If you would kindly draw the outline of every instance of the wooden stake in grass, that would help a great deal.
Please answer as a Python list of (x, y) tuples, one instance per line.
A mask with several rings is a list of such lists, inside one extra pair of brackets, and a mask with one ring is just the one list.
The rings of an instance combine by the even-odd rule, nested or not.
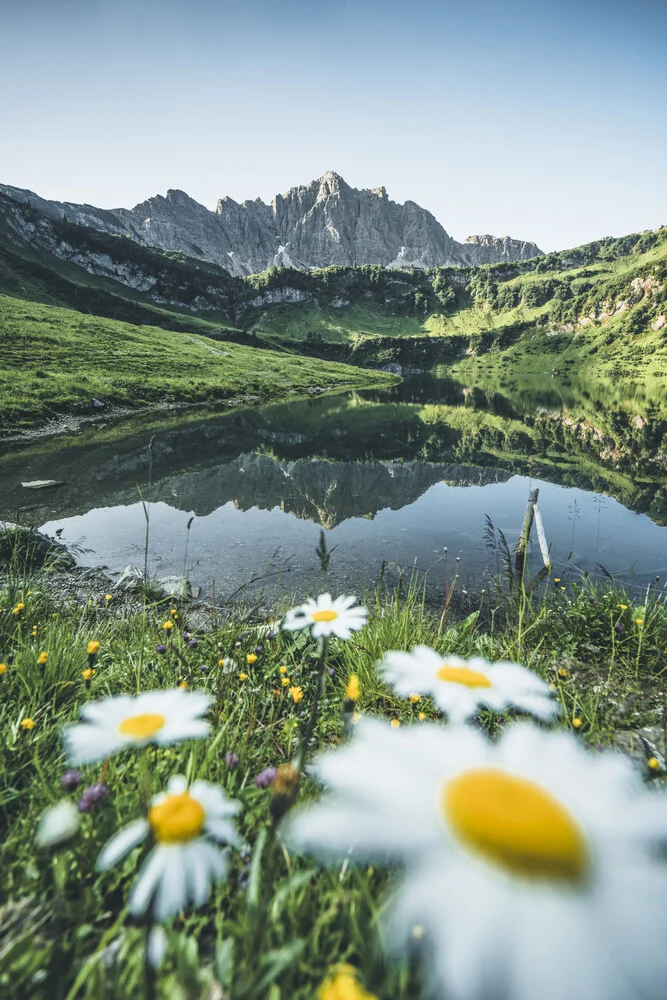
[(528, 542), (532, 527), (534, 516), (534, 506), (537, 501), (539, 493), (539, 488), (530, 489), (526, 511), (520, 537), (515, 550), (515, 567), (516, 575), (520, 581), (523, 588), (526, 553)]

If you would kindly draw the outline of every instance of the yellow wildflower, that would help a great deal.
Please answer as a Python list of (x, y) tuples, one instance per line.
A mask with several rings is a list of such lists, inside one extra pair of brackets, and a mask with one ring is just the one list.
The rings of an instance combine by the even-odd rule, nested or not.
[(22, 720), (20, 724), (22, 729), (27, 730), (31, 730), (35, 728), (35, 723), (31, 718), (27, 717)]
[(421, 711), (418, 714), (418, 720), (421, 721), (425, 721), (426, 717), (426, 713), (425, 713)]
[(97, 654), (99, 650), (100, 646), (100, 642), (96, 640), (90, 640), (87, 645), (87, 653), (89, 656), (93, 656)]
[(276, 688), (275, 690), (274, 688), (272, 694), (274, 698), (278, 698), (280, 697), (282, 692), (280, 688)]
[(554, 580), (554, 584), (559, 584), (560, 582), (560, 578), (555, 577)]
[(93, 676), (96, 672), (93, 668), (85, 668), (81, 673), (82, 678), (87, 682), (91, 680)]
[(359, 680), (357, 674), (352, 674), (349, 678), (346, 689), (346, 698), (351, 701), (356, 702), (359, 698), (361, 693)]
[(619, 608), (624, 611), (628, 609), (628, 605), (622, 603), (618, 605)]
[(41, 652), (37, 660), (37, 664), (40, 665), (45, 665), (48, 659), (48, 653), (44, 651), (42, 652)]
[(558, 669), (558, 675), (559, 677), (564, 679), (568, 677), (568, 671), (566, 668), (562, 667)]
[(289, 693), (292, 698), (294, 703), (297, 704), (303, 699), (303, 692), (301, 686), (293, 686), (289, 688)]
[(400, 720), (393, 718), (395, 719), (392, 719), (390, 724), (392, 728), (396, 728), (400, 727), (401, 723)]
[(218, 666), (220, 667), (224, 667), (225, 663), (225, 660), (222, 658), (218, 660)]
[(249, 676), (245, 673), (241, 673), (237, 676), (239, 676), (239, 680), (243, 682), (247, 680)]
[(279, 668), (280, 675), (281, 674), (286, 674), (288, 670), (287, 666), (283, 665), (282, 664)]
[(187, 681), (184, 680), (179, 683), (178, 687), (182, 690), (186, 691), (189, 687), (189, 685)]
[(647, 766), (652, 770), (660, 770), (660, 764), (659, 760), (655, 757), (650, 757), (647, 762)]
[(0, 675), (4, 674), (6, 672), (7, 668), (7, 664), (5, 663), (0, 663)]
[(410, 702), (414, 704), (418, 703), (421, 699), (420, 695), (416, 693), (412, 693), (409, 697)]
[(580, 728), (583, 724), (583, 720), (579, 717), (575, 717), (572, 721), (572, 726), (576, 729)]
[(281, 683), (283, 687), (287, 687), (291, 684), (290, 678), (286, 676), (282, 678)]
[(113, 595), (111, 594), (106, 594), (105, 597), (105, 601), (108, 602), (109, 602), (113, 599)]
[(171, 608), (170, 610), (170, 614), (172, 617), (176, 617), (178, 616), (177, 609), (175, 608)]
[(258, 658), (257, 654), (253, 653), (249, 653), (251, 654), (247, 654), (246, 659), (248, 665), (252, 665), (256, 662)]
[(367, 992), (359, 982), (356, 971), (351, 965), (342, 965), (329, 977), (322, 983), (318, 991), (317, 1000), (377, 1000), (376, 996)]
[(16, 615), (20, 615), (23, 610), (24, 610), (25, 606), (25, 604), (21, 602), (20, 602), (16, 604), (16, 605), (12, 610), (12, 614)]
[(168, 631), (172, 629), (173, 629), (173, 622), (169, 620), (163, 623), (162, 627), (163, 629)]
[(644, 619), (642, 618), (637, 618), (636, 620), (635, 618), (635, 623), (639, 626), (643, 625), (644, 621)]

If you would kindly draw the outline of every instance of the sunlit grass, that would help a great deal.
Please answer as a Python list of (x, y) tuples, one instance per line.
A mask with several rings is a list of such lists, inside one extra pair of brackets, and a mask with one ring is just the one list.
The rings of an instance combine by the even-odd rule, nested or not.
[[(213, 695), (212, 736), (206, 742), (144, 751), (153, 791), (160, 790), (174, 772), (221, 784), (243, 807), (239, 823), (249, 851), (233, 855), (231, 874), (201, 910), (189, 909), (173, 924), (165, 967), (159, 978), (159, 996), (206, 996), (207, 982), (232, 986), (232, 997), (311, 998), (331, 965), (349, 960), (360, 968), (365, 985), (383, 1000), (412, 1000), (420, 994), (413, 971), (383, 961), (375, 930), (382, 906), (385, 876), (364, 866), (322, 871), (268, 840), (261, 870), (252, 868), (250, 850), (268, 824), (268, 793), (253, 784), (261, 769), (292, 761), (314, 694), (316, 650), (305, 633), (273, 633), (276, 622), (226, 622), (215, 629), (190, 632), (187, 607), (149, 599), (145, 607), (116, 612), (113, 600), (64, 604), (52, 598), (46, 575), (22, 569), (18, 557), (10, 566), (0, 598), (0, 659), (7, 667), (0, 675), (0, 764), (3, 827), (0, 987), (16, 997), (126, 998), (143, 996), (143, 930), (125, 919), (124, 904), (137, 867), (134, 855), (103, 876), (94, 871), (101, 844), (120, 826), (136, 818), (138, 790), (146, 773), (130, 753), (84, 769), (82, 786), (68, 795), (75, 801), (84, 786), (102, 781), (109, 796), (83, 817), (83, 835), (53, 856), (35, 849), (34, 837), (38, 815), (64, 795), (59, 783), (66, 768), (59, 731), (92, 698), (181, 685)], [(667, 637), (667, 613), (658, 584), (640, 596), (618, 588), (570, 579), (548, 581), (529, 601), (498, 586), (482, 596), (479, 611), (458, 622), (425, 604), (423, 587), (414, 578), (401, 593), (381, 589), (368, 597), (372, 612), (368, 626), (346, 643), (330, 642), (324, 698), (315, 732), (317, 748), (341, 740), (346, 688), (352, 674), (360, 681), (356, 711), (390, 718), (403, 728), (439, 718), (431, 699), (401, 700), (379, 679), (373, 666), (385, 651), (427, 644), (444, 653), (519, 661), (550, 682), (563, 706), (561, 725), (591, 745), (613, 745), (622, 734), (641, 733), (659, 744), (663, 723)], [(101, 643), (90, 676), (89, 641)], [(640, 766), (647, 767), (648, 752), (637, 738)], [(304, 698), (295, 700), (289, 688), (300, 688)], [(26, 718), (35, 721), (32, 730), (20, 726)], [(307, 781), (302, 794), (313, 795), (314, 787)]]

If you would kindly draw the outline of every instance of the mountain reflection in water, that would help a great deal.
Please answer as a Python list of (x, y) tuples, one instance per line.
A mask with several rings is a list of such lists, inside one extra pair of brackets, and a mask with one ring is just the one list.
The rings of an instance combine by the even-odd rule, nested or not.
[[(215, 415), (195, 413), (161, 422), (147, 416), (6, 452), (0, 460), (0, 517), (38, 524), (92, 550), (81, 561), (108, 564), (113, 571), (143, 559), (144, 517), (138, 490), (151, 504), (150, 562), (155, 573), (182, 573), (187, 521), (194, 514), (189, 543), (189, 571), (193, 582), (207, 588), (215, 577), (219, 592), (229, 592), (266, 569), (274, 553), (273, 569), (290, 567), (281, 585), (300, 594), (313, 587), (358, 588), (376, 581), (383, 560), (433, 569), (429, 581), (435, 597), (443, 587), (442, 548), (461, 558), (463, 579), (479, 582), (490, 561), (483, 539), (485, 513), (513, 540), (518, 535), (529, 487), (538, 484), (546, 531), (560, 576), (565, 562), (592, 571), (599, 562), (612, 573), (642, 582), (667, 571), (667, 498), (663, 439), (667, 424), (667, 401), (653, 393), (616, 385), (578, 385), (541, 376), (472, 385), (431, 374), (417, 375), (390, 389), (340, 394)], [(322, 526), (329, 546), (336, 546), (328, 578), (320, 578), (314, 550)], [(63, 480), (63, 486), (29, 496), (19, 483), (36, 479)]]

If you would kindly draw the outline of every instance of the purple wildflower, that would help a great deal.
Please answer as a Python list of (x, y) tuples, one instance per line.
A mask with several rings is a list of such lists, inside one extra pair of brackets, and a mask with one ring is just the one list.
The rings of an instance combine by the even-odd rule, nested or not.
[(199, 670), (203, 673), (207, 672), (209, 668), (208, 667), (207, 663), (203, 663), (199, 665)]
[(277, 636), (278, 632), (271, 630), (266, 634), (266, 638), (269, 642), (270, 641), (274, 640)]
[(588, 597), (588, 603), (590, 604), (594, 604), (596, 603), (596, 599), (593, 597)]
[(167, 646), (163, 644), (161, 644), (156, 646), (156, 652), (160, 655), (165, 655), (167, 652)]
[(230, 771), (234, 771), (237, 769), (239, 761), (238, 755), (230, 751), (226, 753), (225, 757), (225, 761)]
[(254, 651), (256, 654), (260, 654), (263, 650), (264, 649), (263, 645), (260, 644), (255, 647)]
[(88, 795), (93, 801), (96, 804), (106, 798), (109, 794), (108, 789), (105, 785), (99, 782), (88, 787), (84, 793)]
[(331, 679), (335, 677), (336, 672), (334, 667), (329, 667), (327, 673), (328, 671), (328, 675)]
[(83, 779), (81, 772), (75, 769), (68, 769), (63, 775), (60, 780), (61, 788), (66, 791), (72, 791), (77, 788)]
[(616, 622), (615, 629), (618, 634), (622, 634), (625, 630), (623, 626), (620, 622)]
[(86, 788), (83, 793), (77, 804), (78, 812), (86, 813), (90, 812), (97, 805), (108, 796), (108, 788), (103, 784), (99, 782), (91, 785)]
[(278, 768), (274, 767), (265, 768), (255, 777), (254, 782), (257, 787), (263, 789), (269, 788), (276, 776)]
[(190, 649), (194, 649), (198, 647), (198, 641), (195, 637), (188, 642), (188, 646)]

